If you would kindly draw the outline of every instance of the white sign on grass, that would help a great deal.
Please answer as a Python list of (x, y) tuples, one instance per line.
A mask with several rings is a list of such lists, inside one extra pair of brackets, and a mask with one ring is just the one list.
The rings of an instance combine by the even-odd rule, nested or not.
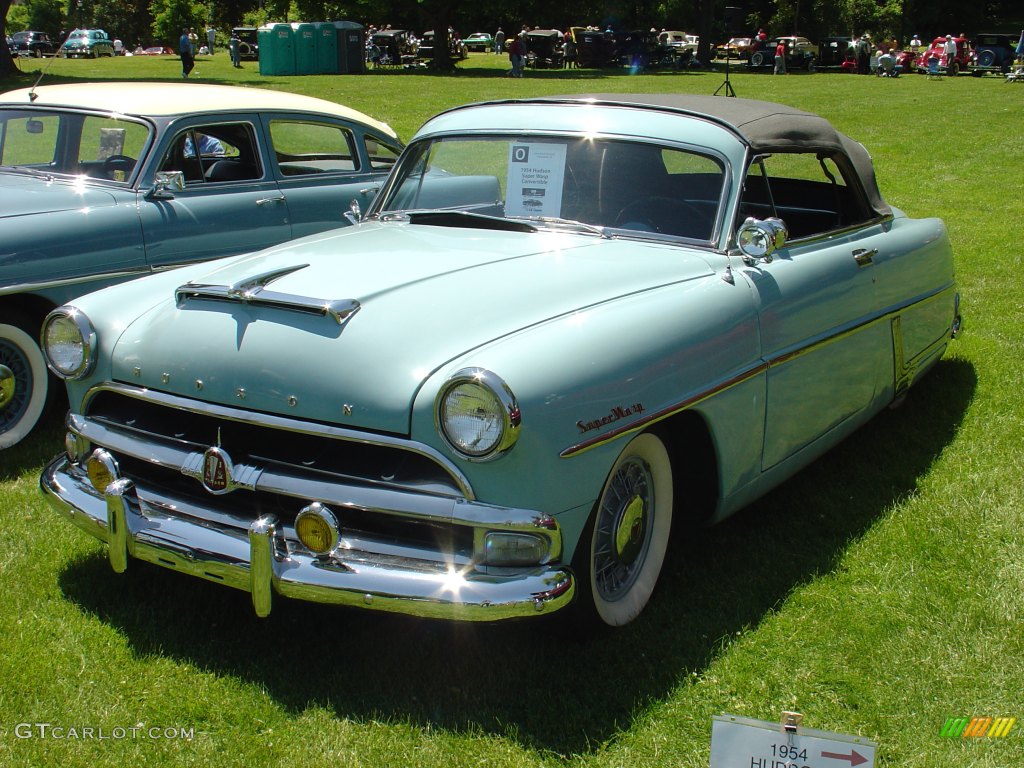
[(778, 723), (731, 716), (713, 717), (710, 768), (874, 768), (876, 744), (864, 738), (800, 727), (789, 733)]

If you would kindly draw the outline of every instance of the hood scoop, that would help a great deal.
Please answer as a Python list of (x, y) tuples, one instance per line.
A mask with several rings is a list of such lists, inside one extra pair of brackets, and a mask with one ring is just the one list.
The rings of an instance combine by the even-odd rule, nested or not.
[(192, 300), (205, 300), (244, 304), (254, 306), (275, 307), (303, 313), (331, 317), (339, 326), (343, 326), (360, 308), (359, 302), (354, 299), (322, 299), (267, 290), (267, 285), (276, 280), (310, 266), (303, 264), (275, 270), (249, 277), (230, 285), (198, 283), (189, 282), (178, 287), (175, 292), (176, 305), (180, 308)]

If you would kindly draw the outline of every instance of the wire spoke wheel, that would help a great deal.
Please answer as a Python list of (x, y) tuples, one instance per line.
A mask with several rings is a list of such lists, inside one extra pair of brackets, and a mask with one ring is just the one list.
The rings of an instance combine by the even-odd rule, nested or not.
[(41, 351), (30, 336), (16, 325), (0, 324), (0, 449), (10, 447), (24, 438), (38, 422), (46, 404), (48, 388), (48, 373)]
[(588, 573), (593, 606), (599, 619), (607, 625), (620, 626), (633, 620), (647, 604), (661, 571), (671, 527), (673, 496), (671, 462), (663, 442), (653, 434), (646, 433), (634, 438), (620, 455), (608, 477), (593, 514), (590, 540)]

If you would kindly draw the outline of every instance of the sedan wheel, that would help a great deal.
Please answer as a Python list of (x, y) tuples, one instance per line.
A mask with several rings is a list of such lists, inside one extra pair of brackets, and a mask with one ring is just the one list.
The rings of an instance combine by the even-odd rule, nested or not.
[(8, 448), (22, 440), (35, 426), (44, 410), (48, 392), (48, 371), (41, 351), (30, 335), (16, 325), (0, 324), (0, 449)]
[(671, 462), (663, 442), (653, 434), (645, 433), (632, 440), (618, 458), (605, 484), (592, 517), (589, 537), (587, 578), (594, 611), (603, 624), (621, 626), (635, 619), (646, 605), (653, 591), (663, 564), (671, 526), (673, 495)]

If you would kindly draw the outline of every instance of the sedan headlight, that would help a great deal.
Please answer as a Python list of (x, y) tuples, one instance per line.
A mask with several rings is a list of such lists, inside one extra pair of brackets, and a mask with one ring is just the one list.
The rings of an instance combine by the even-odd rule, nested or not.
[(467, 458), (478, 461), (496, 458), (511, 449), (518, 438), (521, 416), (515, 397), (504, 381), (489, 371), (482, 369), (467, 369), (457, 372), (442, 389), (436, 401), (436, 420), (440, 433), (452, 448)]
[(58, 376), (64, 379), (76, 380), (88, 375), (93, 366), (96, 343), (96, 333), (88, 317), (74, 307), (64, 306), (55, 310), (48, 315), (44, 322), (41, 335), (41, 345), (49, 368)]

